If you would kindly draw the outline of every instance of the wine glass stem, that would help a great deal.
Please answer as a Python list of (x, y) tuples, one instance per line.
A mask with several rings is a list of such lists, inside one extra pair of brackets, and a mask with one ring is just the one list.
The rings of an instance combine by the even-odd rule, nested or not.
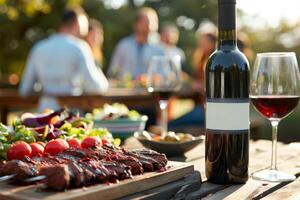
[(159, 104), (161, 111), (161, 135), (163, 139), (166, 135), (167, 133), (167, 127), (168, 119), (167, 112), (168, 100), (159, 100)]
[(277, 120), (273, 120), (271, 121), (272, 129), (272, 149), (271, 166), (271, 170), (277, 170), (277, 165), (276, 167), (277, 159), (277, 137), (278, 127), (279, 121)]

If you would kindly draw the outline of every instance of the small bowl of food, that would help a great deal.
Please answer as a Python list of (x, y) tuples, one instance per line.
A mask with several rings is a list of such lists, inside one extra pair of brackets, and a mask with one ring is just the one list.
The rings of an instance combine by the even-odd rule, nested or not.
[(194, 148), (203, 141), (203, 136), (198, 136), (196, 137), (188, 133), (177, 133), (169, 131), (166, 136), (162, 139), (161, 135), (155, 134), (150, 133), (146, 131), (141, 131), (143, 132), (135, 132), (134, 136), (138, 139), (141, 144), (147, 148), (155, 150), (161, 153), (165, 153), (168, 157), (182, 155), (188, 151)]
[(144, 115), (140, 115), (136, 110), (129, 110), (127, 106), (123, 104), (115, 103), (111, 105), (107, 104), (100, 108), (93, 109), (92, 113), (87, 113), (86, 117), (93, 120), (95, 128), (105, 128), (109, 130), (115, 138), (120, 138), (122, 141), (132, 136), (136, 131), (140, 132), (144, 131), (145, 127), (148, 117)]

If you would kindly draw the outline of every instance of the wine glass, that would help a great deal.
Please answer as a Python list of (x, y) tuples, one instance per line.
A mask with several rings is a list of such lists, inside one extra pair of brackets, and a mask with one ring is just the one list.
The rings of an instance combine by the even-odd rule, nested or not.
[(159, 105), (161, 112), (161, 137), (163, 138), (166, 136), (168, 128), (167, 127), (168, 120), (167, 113), (168, 100), (172, 93), (180, 88), (181, 80), (181, 67), (178, 63), (176, 57), (162, 56), (153, 56), (150, 61), (148, 70), (147, 75), (147, 84), (148, 92), (153, 93), (158, 96), (159, 100)]
[(261, 115), (270, 120), (272, 127), (272, 146), (271, 165), (269, 169), (259, 171), (253, 174), (253, 178), (255, 179), (273, 182), (291, 181), (295, 179), (295, 176), (286, 173), (278, 170), (276, 164), (277, 149), (276, 149), (278, 125), (280, 121), (291, 113), (298, 104), (300, 92), (299, 75), (299, 71), (295, 53), (291, 52), (276, 53), (258, 53), (254, 66), (253, 72), (251, 77), (250, 92), (250, 98), (255, 108)]

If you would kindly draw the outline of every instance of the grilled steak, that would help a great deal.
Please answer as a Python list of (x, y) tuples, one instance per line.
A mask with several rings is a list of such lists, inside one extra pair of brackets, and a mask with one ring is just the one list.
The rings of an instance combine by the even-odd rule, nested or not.
[(16, 180), (23, 180), (37, 175), (38, 173), (37, 169), (36, 169), (35, 165), (23, 162), (24, 161), (16, 160), (11, 160), (13, 161), (9, 161), (4, 164), (1, 170), (1, 174), (2, 176), (5, 175), (15, 174), (17, 175), (13, 178)]
[(167, 159), (165, 155), (149, 150), (144, 150), (128, 151), (124, 149), (114, 147), (110, 145), (105, 145), (101, 148), (87, 149), (76, 149), (70, 148), (54, 156), (46, 155), (43, 157), (24, 158), (22, 161), (18, 160), (7, 161), (0, 169), (2, 175), (16, 174), (15, 180), (23, 180), (29, 177), (40, 175), (44, 175), (47, 177), (45, 182), (49, 188), (56, 190), (62, 190), (67, 188), (80, 187), (91, 185), (95, 183), (116, 182), (119, 180), (130, 178), (134, 175), (140, 174), (146, 171), (152, 171), (159, 170), (165, 167), (167, 163)]
[(70, 183), (70, 175), (68, 166), (63, 164), (56, 164), (56, 165), (41, 167), (39, 175), (44, 175), (48, 178), (45, 181), (48, 187), (57, 190), (62, 190), (68, 188)]

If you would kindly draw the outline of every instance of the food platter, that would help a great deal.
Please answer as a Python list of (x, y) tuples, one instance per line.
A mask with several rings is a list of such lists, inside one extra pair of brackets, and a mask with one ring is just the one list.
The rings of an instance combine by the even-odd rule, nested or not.
[(176, 162), (170, 161), (167, 166), (167, 170), (163, 172), (153, 172), (145, 173), (141, 175), (135, 176), (131, 179), (123, 180), (118, 183), (114, 184), (100, 184), (88, 187), (77, 189), (73, 189), (60, 192), (43, 190), (40, 185), (18, 186), (6, 183), (0, 183), (0, 199), (3, 200), (70, 200), (68, 199), (77, 200), (85, 200), (114, 199), (146, 190), (160, 186), (183, 178), (194, 171), (194, 166), (188, 163)]
[[(25, 113), (14, 121), (12, 128), (0, 124), (1, 143), (0, 182), (0, 199), (16, 200), (53, 199), (114, 199), (146, 190), (183, 178), (194, 171), (193, 165), (168, 161), (166, 155), (152, 150), (144, 149), (129, 150), (118, 146), (115, 139), (107, 129), (93, 127), (92, 119), (82, 117), (64, 108), (59, 110), (41, 114)], [(133, 112), (132, 116), (141, 116)], [(114, 116), (109, 113), (109, 117)]]

